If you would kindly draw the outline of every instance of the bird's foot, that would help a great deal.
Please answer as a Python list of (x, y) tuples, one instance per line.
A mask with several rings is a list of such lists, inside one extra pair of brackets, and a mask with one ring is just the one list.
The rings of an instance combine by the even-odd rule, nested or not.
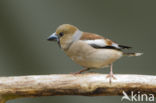
[(111, 85), (112, 81), (112, 77), (114, 79), (116, 79), (116, 78), (113, 73), (111, 73), (107, 75), (106, 78), (109, 78), (109, 82)]
[(85, 68), (79, 71), (80, 72), (70, 73), (73, 74), (81, 74), (81, 73), (89, 70), (91, 68)]
[(109, 74), (105, 77), (107, 78), (111, 78), (115, 79), (117, 78), (113, 75), (115, 74)]
[(80, 70), (79, 72), (75, 72), (73, 74), (73, 72), (69, 74), (77, 75), (75, 74), (81, 74)]

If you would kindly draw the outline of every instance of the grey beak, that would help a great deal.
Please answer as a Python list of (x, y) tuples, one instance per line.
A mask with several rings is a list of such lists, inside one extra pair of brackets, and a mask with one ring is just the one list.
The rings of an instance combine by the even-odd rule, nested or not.
[(53, 32), (53, 34), (49, 36), (47, 40), (52, 41), (58, 41), (58, 37), (55, 32), (54, 34)]

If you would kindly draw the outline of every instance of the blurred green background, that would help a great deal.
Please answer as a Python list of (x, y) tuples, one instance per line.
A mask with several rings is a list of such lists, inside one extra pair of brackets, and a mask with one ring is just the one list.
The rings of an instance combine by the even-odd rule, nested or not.
[[(76, 26), (83, 31), (97, 33), (109, 38), (118, 43), (128, 45), (134, 47), (134, 51), (144, 52), (144, 55), (140, 57), (130, 57), (132, 58), (125, 57), (121, 59), (114, 64), (114, 73), (123, 74), (137, 74), (156, 75), (156, 67), (155, 63), (156, 59), (156, 48), (155, 44), (156, 38), (156, 0), (0, 0), (0, 76), (8, 76), (31, 75), (35, 75), (58, 74), (69, 73), (78, 71), (83, 68), (78, 65), (73, 63), (64, 53), (58, 46), (56, 42), (50, 42), (46, 40), (49, 35), (54, 32), (57, 27), (61, 24), (67, 23), (72, 24)], [(121, 96), (108, 96), (94, 97), (72, 96), (52, 96), (50, 97), (26, 98), (9, 101), (8, 103), (65, 103), (65, 102), (72, 103), (107, 103), (105, 102), (114, 103), (120, 103)], [(96, 70), (96, 72), (104, 73), (108, 73), (109, 69), (105, 68), (106, 69)]]

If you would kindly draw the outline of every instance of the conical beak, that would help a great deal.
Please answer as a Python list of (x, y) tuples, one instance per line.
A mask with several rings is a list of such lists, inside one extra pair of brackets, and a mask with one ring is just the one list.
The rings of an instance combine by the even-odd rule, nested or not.
[(50, 35), (47, 40), (52, 41), (58, 41), (58, 35), (57, 37), (56, 33), (54, 33)]

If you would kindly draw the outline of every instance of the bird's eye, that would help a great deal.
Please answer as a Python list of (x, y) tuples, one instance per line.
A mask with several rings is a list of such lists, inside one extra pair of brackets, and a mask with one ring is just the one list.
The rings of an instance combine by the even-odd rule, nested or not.
[(62, 37), (64, 35), (62, 31), (60, 34), (59, 32), (59, 36)]

